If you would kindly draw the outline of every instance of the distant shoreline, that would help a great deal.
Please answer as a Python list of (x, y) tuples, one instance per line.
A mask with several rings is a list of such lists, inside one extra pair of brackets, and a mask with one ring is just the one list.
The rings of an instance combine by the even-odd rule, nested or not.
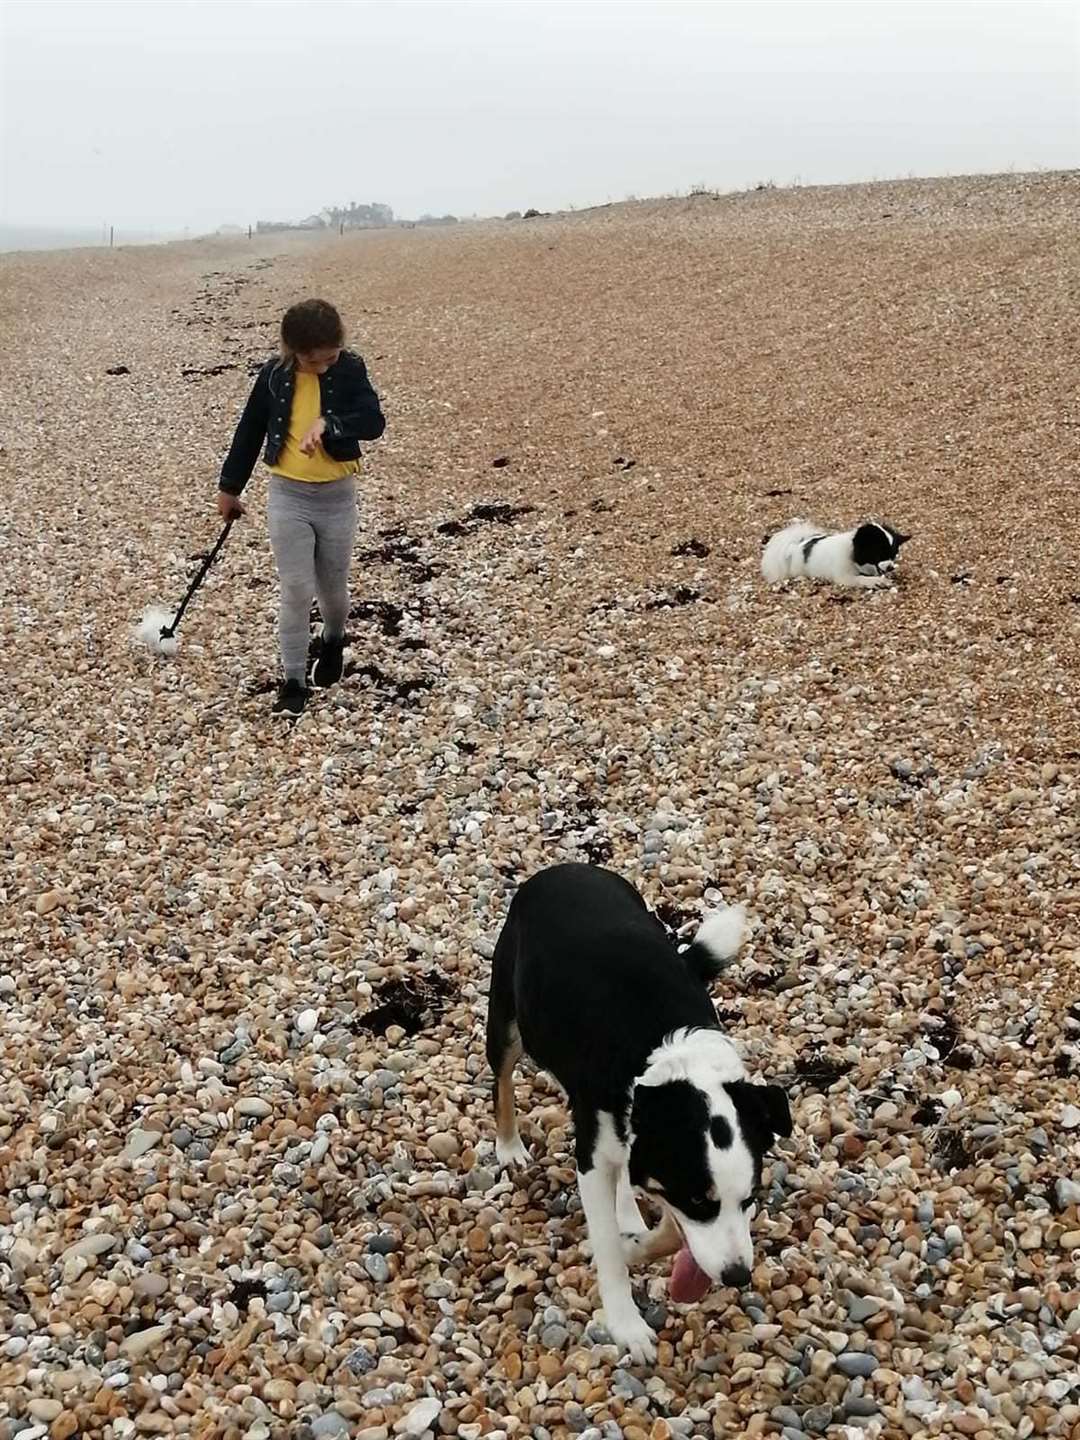
[[(87, 230), (42, 226), (16, 226), (0, 225), (0, 253), (51, 251), (62, 251), (76, 249), (109, 249), (108, 233), (100, 229)], [(114, 245), (142, 245), (163, 244), (185, 238), (182, 234), (118, 230), (114, 234)]]
[[(925, 190), (961, 184), (979, 188), (990, 184), (1063, 181), (1080, 182), (1080, 168), (1049, 169), (878, 177), (842, 182), (763, 183), (714, 189), (703, 186), (681, 191), (606, 200), (545, 211), (460, 217), (454, 226), (399, 219), (383, 227), (347, 227), (347, 236), (416, 229), (442, 231), (459, 225), (520, 223), (533, 220), (580, 219), (593, 215), (684, 202), (746, 203), (763, 192), (771, 195), (834, 196), (878, 193), (883, 196), (917, 186)], [(85, 229), (41, 226), (0, 225), (0, 254), (55, 252), (110, 248), (104, 228)], [(335, 225), (320, 229), (284, 224), (248, 236), (244, 226), (225, 233), (219, 231), (164, 232), (115, 229), (113, 247), (156, 246), (201, 241), (267, 240), (274, 237), (337, 238)]]

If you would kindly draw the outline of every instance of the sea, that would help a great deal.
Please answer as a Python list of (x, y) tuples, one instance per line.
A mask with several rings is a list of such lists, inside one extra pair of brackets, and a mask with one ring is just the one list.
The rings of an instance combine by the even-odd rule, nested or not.
[[(109, 233), (106, 226), (92, 229), (71, 229), (29, 226), (16, 226), (0, 224), (0, 252), (55, 250), (78, 248), (109, 247)], [(114, 245), (142, 245), (166, 242), (183, 237), (179, 235), (145, 231), (132, 231), (117, 229), (114, 233)]]

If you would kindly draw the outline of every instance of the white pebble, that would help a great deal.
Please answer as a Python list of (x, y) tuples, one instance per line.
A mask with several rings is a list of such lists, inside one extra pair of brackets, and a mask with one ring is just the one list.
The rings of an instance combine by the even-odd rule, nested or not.
[(442, 1402), (436, 1398), (431, 1397), (422, 1400), (413, 1405), (403, 1418), (395, 1427), (396, 1432), (408, 1436), (419, 1437), (432, 1426), (442, 1412)]
[(235, 1106), (236, 1112), (240, 1115), (258, 1118), (267, 1118), (272, 1112), (273, 1108), (269, 1102), (260, 1097), (248, 1096), (240, 1099)]

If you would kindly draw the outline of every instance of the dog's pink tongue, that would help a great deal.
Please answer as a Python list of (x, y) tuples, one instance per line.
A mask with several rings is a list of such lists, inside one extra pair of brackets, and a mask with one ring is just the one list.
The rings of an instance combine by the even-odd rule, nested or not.
[(711, 1287), (711, 1280), (694, 1259), (688, 1247), (685, 1244), (676, 1256), (669, 1284), (669, 1294), (672, 1301), (679, 1304), (694, 1303), (702, 1299)]

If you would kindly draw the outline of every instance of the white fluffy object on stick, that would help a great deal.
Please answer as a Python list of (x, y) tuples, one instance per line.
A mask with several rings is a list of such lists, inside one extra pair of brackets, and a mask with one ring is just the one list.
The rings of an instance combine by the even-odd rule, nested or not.
[(177, 654), (178, 642), (174, 636), (162, 636), (161, 631), (172, 626), (174, 617), (171, 612), (159, 606), (150, 606), (144, 612), (142, 618), (133, 633), (136, 642), (145, 646), (154, 652), (166, 656), (171, 656)]

